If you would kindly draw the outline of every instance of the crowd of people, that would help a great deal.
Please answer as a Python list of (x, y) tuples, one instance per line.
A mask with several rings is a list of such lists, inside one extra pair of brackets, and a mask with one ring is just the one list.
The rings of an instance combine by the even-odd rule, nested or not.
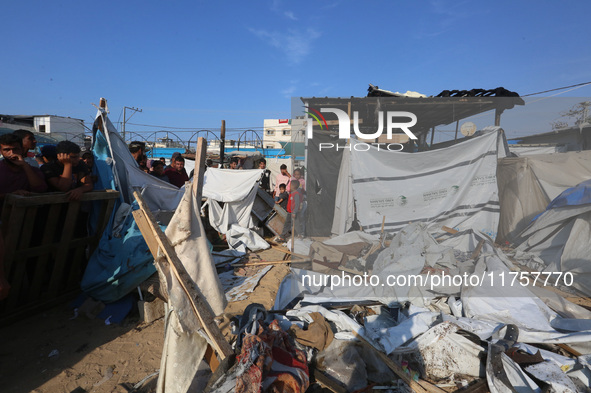
[(27, 195), (34, 193), (57, 191), (67, 193), (68, 199), (72, 201), (80, 199), (83, 193), (93, 190), (93, 178), (86, 162), (82, 159), (80, 147), (71, 141), (61, 141), (55, 146), (44, 146), (38, 156), (31, 152), (36, 146), (36, 139), (32, 132), (25, 130), (17, 130), (11, 134), (4, 134), (0, 136), (0, 152), (2, 156), (0, 160), (0, 204), (3, 204), (5, 194), (14, 193), (20, 195)]

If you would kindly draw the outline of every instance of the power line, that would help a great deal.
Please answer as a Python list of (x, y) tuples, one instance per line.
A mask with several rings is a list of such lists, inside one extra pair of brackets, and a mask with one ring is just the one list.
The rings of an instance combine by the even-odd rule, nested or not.
[(591, 82), (584, 82), (586, 83), (581, 83), (569, 86), (562, 87), (548, 90), (542, 91), (540, 92), (523, 95), (520, 96), (522, 97), (526, 97), (541, 94), (554, 91), (562, 90), (575, 87), (579, 87), (591, 84)]

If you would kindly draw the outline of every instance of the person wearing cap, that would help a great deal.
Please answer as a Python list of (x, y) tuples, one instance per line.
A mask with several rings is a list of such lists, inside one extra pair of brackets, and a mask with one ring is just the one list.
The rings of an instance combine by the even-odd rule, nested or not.
[(140, 161), (142, 156), (145, 155), (146, 149), (145, 143), (140, 141), (132, 141), (129, 145), (129, 150), (131, 154), (138, 163), (138, 165)]

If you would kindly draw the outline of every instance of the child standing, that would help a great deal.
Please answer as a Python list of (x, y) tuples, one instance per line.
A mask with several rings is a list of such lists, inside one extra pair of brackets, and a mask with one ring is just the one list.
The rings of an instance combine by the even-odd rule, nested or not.
[(286, 184), (283, 183), (279, 185), (279, 193), (280, 194), (275, 197), (275, 203), (279, 204), (283, 209), (287, 209), (288, 199), (289, 199), (289, 195), (286, 191)]
[(299, 182), (296, 180), (291, 180), (290, 185), (291, 192), (289, 195), (287, 206), (287, 216), (281, 236), (278, 241), (284, 242), (287, 235), (291, 233), (292, 229), (292, 222), (298, 223), (298, 214), (301, 208), (302, 199), (302, 195), (299, 189)]

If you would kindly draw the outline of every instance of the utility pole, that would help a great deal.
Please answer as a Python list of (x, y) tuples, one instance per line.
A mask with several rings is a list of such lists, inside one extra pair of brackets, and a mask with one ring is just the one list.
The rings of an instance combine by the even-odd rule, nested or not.
[(134, 112), (130, 117), (130, 118), (137, 112), (142, 112), (142, 109), (140, 109), (132, 107), (128, 107), (124, 106), (123, 111), (123, 115), (122, 132), (122, 136), (125, 143), (126, 135), (125, 127), (127, 119), (126, 116), (126, 109), (129, 109), (134, 111)]

